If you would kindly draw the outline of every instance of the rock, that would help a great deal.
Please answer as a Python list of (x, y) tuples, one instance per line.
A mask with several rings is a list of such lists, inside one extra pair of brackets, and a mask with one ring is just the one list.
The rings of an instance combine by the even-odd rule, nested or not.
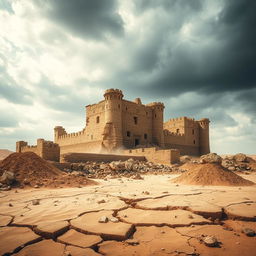
[(117, 218), (113, 217), (109, 219), (111, 220), (110, 221), (114, 223), (118, 223), (119, 221)]
[(107, 223), (108, 221), (108, 217), (104, 216), (100, 217), (100, 218), (98, 222), (101, 223)]
[(105, 203), (107, 202), (103, 199), (96, 202), (99, 204), (104, 203)]
[(139, 243), (140, 242), (136, 239), (127, 239), (125, 242), (130, 245), (138, 245)]
[(32, 205), (39, 205), (40, 204), (40, 200), (39, 199), (35, 199), (33, 200), (32, 201)]
[(234, 155), (234, 160), (237, 162), (247, 162), (247, 156), (246, 155), (242, 153), (237, 153), (239, 154)]
[(4, 172), (1, 177), (0, 180), (1, 183), (4, 184), (10, 185), (15, 182), (15, 176), (13, 172), (8, 171), (4, 171)]
[(180, 162), (182, 163), (186, 163), (191, 161), (191, 158), (189, 156), (185, 155), (180, 157)]
[(203, 238), (203, 241), (206, 246), (210, 247), (214, 247), (218, 245), (218, 243), (217, 239), (213, 236), (207, 236)]
[(208, 153), (210, 154), (202, 155), (200, 158), (200, 163), (215, 163), (220, 164), (222, 162), (222, 158), (218, 155), (215, 153)]
[(256, 235), (255, 231), (253, 229), (247, 228), (243, 228), (242, 231), (243, 233), (250, 237), (252, 237)]
[(143, 177), (138, 173), (137, 173), (133, 176), (131, 177), (134, 179), (143, 180)]
[(235, 171), (237, 169), (233, 166), (231, 166), (227, 168), (229, 171)]

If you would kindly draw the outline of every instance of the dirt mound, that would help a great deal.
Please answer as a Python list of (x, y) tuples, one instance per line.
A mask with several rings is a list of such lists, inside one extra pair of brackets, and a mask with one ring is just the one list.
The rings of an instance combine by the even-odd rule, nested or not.
[(236, 174), (223, 168), (221, 165), (208, 163), (206, 164), (195, 164), (187, 163), (182, 166), (182, 168), (188, 171), (178, 177), (172, 180), (172, 182), (190, 185), (204, 185), (227, 186), (247, 186), (255, 184), (248, 180), (247, 180)]
[(14, 173), (17, 181), (16, 185), (27, 186), (34, 186), (41, 187), (39, 186), (52, 187), (67, 187), (78, 186), (82, 185), (95, 184), (94, 182), (82, 176), (76, 176), (67, 174), (63, 172), (34, 153), (32, 152), (27, 152), (23, 153), (14, 153), (10, 155), (6, 158), (0, 163), (0, 176), (6, 170)]
[(13, 153), (14, 152), (6, 149), (0, 149), (0, 161), (4, 159), (9, 156), (9, 155)]

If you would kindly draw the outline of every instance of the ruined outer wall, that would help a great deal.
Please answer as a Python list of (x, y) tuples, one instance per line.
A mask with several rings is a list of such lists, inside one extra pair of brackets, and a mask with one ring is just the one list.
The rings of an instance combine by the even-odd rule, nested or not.
[[(123, 142), (124, 146), (128, 148), (131, 148), (135, 146), (135, 138), (139, 140), (139, 144), (142, 145), (146, 145), (150, 143), (152, 143), (152, 110), (150, 107), (130, 101), (124, 100), (122, 102), (122, 112)], [(135, 124), (134, 117), (138, 118), (137, 119), (137, 124)], [(131, 136), (127, 136), (127, 132), (129, 132)]]
[(25, 152), (33, 152), (39, 156), (46, 160), (57, 161), (59, 161), (60, 151), (60, 150), (59, 146), (51, 141), (46, 141), (43, 139), (38, 139), (37, 141), (37, 145), (33, 146), (27, 144), (29, 143), (22, 141), (20, 141), (16, 142), (16, 152), (22, 153)]
[(60, 147), (60, 154), (69, 153), (76, 153), (74, 152), (81, 153), (98, 153), (102, 152), (102, 142), (100, 141), (88, 141), (90, 142), (72, 144), (70, 145), (65, 145)]
[(139, 156), (144, 156), (148, 162), (149, 161), (154, 162), (154, 163), (171, 164), (179, 162), (180, 155), (179, 150), (173, 149), (168, 149), (162, 150), (164, 149), (158, 149), (154, 147), (150, 148), (142, 148), (136, 149), (124, 150), (124, 154), (130, 156), (128, 155)]
[(118, 160), (124, 161), (129, 160), (127, 159), (132, 158), (135, 160), (144, 161), (146, 160), (145, 157), (141, 156), (132, 156), (120, 155), (104, 154), (84, 153), (69, 153), (61, 155), (60, 163), (75, 163), (91, 161), (98, 162), (105, 162), (120, 161)]

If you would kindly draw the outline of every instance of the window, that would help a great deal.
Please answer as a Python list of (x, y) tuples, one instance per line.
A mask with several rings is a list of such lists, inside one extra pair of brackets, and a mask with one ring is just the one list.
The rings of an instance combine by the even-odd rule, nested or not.
[(176, 133), (179, 133), (181, 131), (178, 129), (176, 129)]
[(130, 131), (127, 131), (127, 135), (126, 133), (127, 137), (130, 137), (131, 136)]
[(138, 117), (134, 117), (134, 124), (138, 124)]
[(118, 104), (118, 109), (120, 109), (120, 104)]
[(87, 118), (86, 121), (86, 125), (90, 124), (89, 123), (89, 118)]
[(93, 135), (91, 135), (91, 140), (93, 140)]
[(147, 134), (144, 134), (144, 139), (147, 140)]
[(192, 129), (192, 133), (194, 136), (194, 129)]
[(98, 115), (96, 118), (96, 123), (99, 123), (100, 121), (100, 117)]
[(155, 119), (157, 117), (156, 113), (155, 115)]
[(193, 140), (193, 143), (196, 144), (195, 140)]

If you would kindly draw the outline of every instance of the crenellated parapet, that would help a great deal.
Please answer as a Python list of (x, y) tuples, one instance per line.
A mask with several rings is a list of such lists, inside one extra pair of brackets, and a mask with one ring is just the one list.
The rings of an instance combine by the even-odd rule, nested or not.
[(60, 148), (58, 144), (57, 144), (52, 141), (47, 141), (43, 139), (39, 138), (41, 139), (37, 139), (37, 145), (28, 145), (28, 143), (24, 141), (20, 141), (16, 142), (16, 152), (20, 153), (27, 152), (33, 152), (41, 157), (46, 160), (59, 161), (60, 152)]
[(110, 88), (112, 89), (107, 89), (104, 94), (105, 101), (106, 100), (119, 99), (120, 101), (123, 97), (123, 94), (121, 90), (117, 89), (116, 89)]

